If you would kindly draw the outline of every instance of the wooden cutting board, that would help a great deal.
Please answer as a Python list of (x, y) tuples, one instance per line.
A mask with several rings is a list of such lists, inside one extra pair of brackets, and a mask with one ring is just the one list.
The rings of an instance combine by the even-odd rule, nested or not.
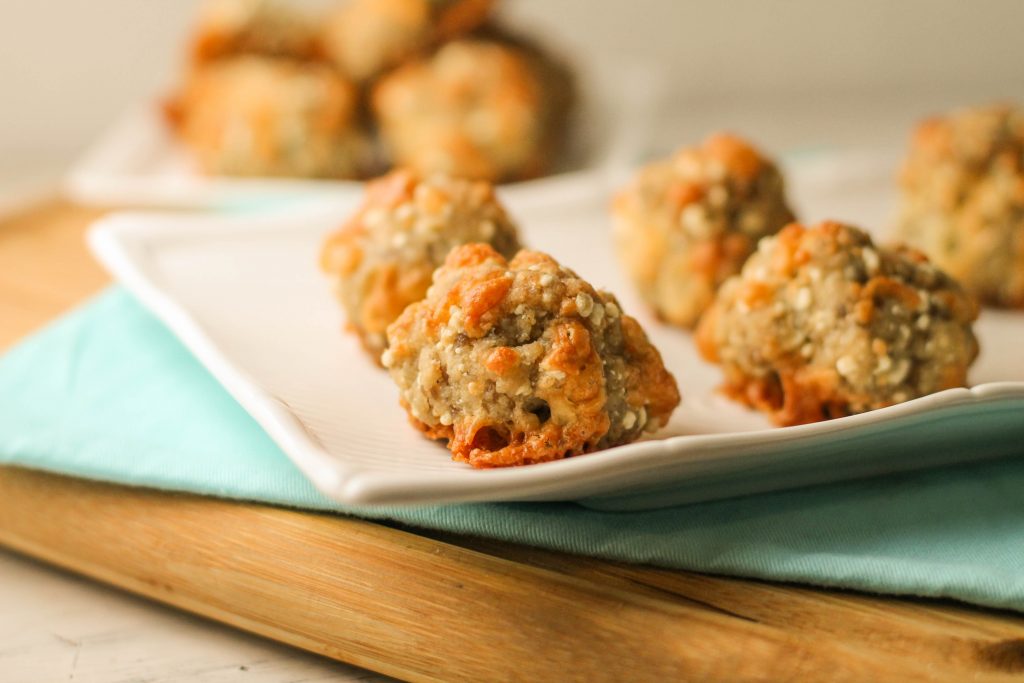
[[(13, 468), (0, 468), (0, 544), (130, 591), (291, 645), (409, 680), (681, 680), (786, 681), (793, 680), (1006, 681), (1024, 678), (1024, 617), (942, 601), (887, 598), (619, 564), (478, 539), (416, 531), (350, 518), (93, 483)], [(84, 229), (99, 213), (55, 200), (0, 222), (0, 349), (104, 286), (107, 278), (89, 258), (81, 241)]]

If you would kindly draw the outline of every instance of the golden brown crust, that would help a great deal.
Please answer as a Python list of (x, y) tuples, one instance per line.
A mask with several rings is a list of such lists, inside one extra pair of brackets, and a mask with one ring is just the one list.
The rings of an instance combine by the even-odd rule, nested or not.
[(365, 163), (367, 144), (358, 120), (355, 88), (327, 66), (256, 56), (241, 56), (216, 60), (191, 70), (180, 92), (165, 104), (165, 112), (179, 137), (193, 153), (204, 173), (217, 175), (346, 178), (358, 175)]
[[(202, 172), (222, 175), (343, 178), (366, 177), (392, 166), (497, 182), (534, 178), (551, 170), (564, 152), (567, 126), (576, 97), (572, 72), (549, 52), (488, 22), (495, 0), (355, 0), (341, 4), (318, 29), (310, 13), (297, 10), (285, 0), (205, 0), (190, 47), (183, 87), (160, 103), (168, 125), (192, 151)], [(345, 128), (323, 130), (312, 118), (324, 120), (338, 90), (345, 90)], [(236, 63), (287, 62), (293, 68), (288, 77), (250, 68), (211, 68), (219, 63)], [(337, 83), (317, 83), (329, 72)]]
[(1011, 105), (995, 105), (959, 111), (944, 117), (934, 117), (921, 123), (913, 134), (909, 153), (900, 177), (904, 199), (897, 225), (900, 236), (923, 250), (941, 267), (959, 280), (982, 301), (991, 305), (1024, 308), (1024, 109)]
[(695, 337), (699, 351), (708, 360), (721, 365), (726, 378), (722, 390), (733, 399), (768, 413), (778, 425), (799, 424), (864, 412), (966, 384), (968, 368), (979, 352), (970, 324), (977, 318), (977, 306), (955, 281), (933, 267), (921, 253), (904, 248), (877, 249), (865, 233), (840, 223), (826, 222), (810, 228), (791, 223), (775, 237), (765, 239), (737, 277), (728, 280), (701, 321)]
[(672, 159), (654, 163), (641, 170), (630, 184), (617, 194), (612, 206), (616, 242), (620, 258), (646, 301), (669, 323), (692, 328), (724, 280), (738, 272), (761, 236), (772, 234), (794, 218), (785, 201), (781, 176), (775, 166), (743, 139), (727, 134), (713, 134), (698, 148), (680, 150)]
[(661, 425), (665, 425), (680, 402), (680, 395), (674, 380), (665, 368), (659, 352), (649, 341), (640, 324), (631, 316), (622, 316), (622, 328), (625, 344), (624, 354), (630, 361), (626, 367), (627, 377), (624, 383), (627, 391), (626, 402), (631, 405), (644, 405), (649, 418)]
[(318, 40), (312, 26), (303, 15), (292, 11), (286, 4), (272, 0), (206, 0), (194, 32), (189, 52), (193, 65), (200, 65), (219, 59), (247, 54), (307, 60), (314, 60), (320, 57)]
[(663, 426), (680, 400), (675, 381), (635, 320), (622, 314), (612, 295), (598, 292), (544, 253), (522, 251), (509, 262), (487, 245), (471, 244), (455, 248), (437, 273), (427, 299), (408, 307), (388, 331), (390, 346), (383, 359), (401, 390), (402, 402), (414, 424), (431, 438), (446, 438), (454, 459), (480, 468), (520, 465), (564, 458), (632, 441), (645, 430)]
[(465, 39), (448, 43), (428, 58), (408, 62), (380, 80), (371, 93), (372, 108), (389, 154), (396, 164), (414, 168), (424, 173), (441, 172), (462, 177), (484, 179), (494, 182), (529, 178), (542, 174), (551, 164), (551, 132), (557, 128), (557, 120), (564, 112), (554, 112), (555, 104), (528, 55), (518, 48), (490, 40)]
[(452, 247), (469, 242), (481, 241), (490, 243), (509, 256), (519, 249), (517, 230), (487, 183), (439, 177), (422, 177), (407, 169), (400, 169), (367, 184), (364, 203), (340, 229), (326, 239), (320, 255), (321, 269), (335, 279), (338, 297), (346, 311), (350, 330), (358, 334), (363, 345), (377, 361), (386, 344), (385, 330), (409, 304), (422, 299), (430, 285), (432, 275)]
[(478, 27), (488, 18), (494, 4), (493, 0), (355, 0), (342, 6), (327, 20), (322, 37), (323, 49), (340, 69), (358, 82), (367, 82), (408, 60), (417, 57), (442, 42), (456, 38)]
[[(608, 431), (609, 417), (603, 409), (605, 402), (602, 362), (591, 343), (589, 331), (576, 320), (556, 325), (550, 335), (550, 350), (540, 363), (548, 372), (564, 372), (565, 378), (561, 396), (547, 395), (552, 401), (558, 399), (564, 404), (560, 409), (572, 411), (573, 420), (565, 425), (549, 419), (537, 432), (519, 431), (511, 442), (506, 434), (498, 432), (493, 425), (482, 421), (460, 422), (456, 424), (449, 447), (455, 460), (463, 461), (477, 467), (495, 467), (533, 463), (557, 459), (585, 452), (587, 442), (596, 442)], [(514, 365), (504, 369), (505, 376), (516, 370)]]
[(436, 8), (435, 21), (435, 29), (437, 38), (441, 41), (454, 39), (479, 27), (490, 17), (495, 4), (495, 0), (457, 0), (445, 2), (433, 2)]

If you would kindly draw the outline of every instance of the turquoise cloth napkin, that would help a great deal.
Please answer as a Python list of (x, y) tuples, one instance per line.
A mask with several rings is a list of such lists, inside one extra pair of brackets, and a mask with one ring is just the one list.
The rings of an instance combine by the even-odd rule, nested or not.
[(950, 597), (983, 605), (1024, 610), (1024, 458), (643, 513), (602, 513), (571, 504), (478, 504), (421, 508), (346, 509), (319, 495), (252, 420), (157, 320), (119, 288), (111, 290), (21, 344), (0, 360), (0, 462), (101, 480), (393, 520), (417, 526), (489, 537), (599, 557), (685, 569), (898, 594)]

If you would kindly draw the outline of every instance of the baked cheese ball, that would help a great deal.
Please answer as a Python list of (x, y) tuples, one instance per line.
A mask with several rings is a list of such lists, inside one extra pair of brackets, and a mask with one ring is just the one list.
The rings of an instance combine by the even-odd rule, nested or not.
[(486, 243), (509, 258), (520, 249), (518, 230), (495, 195), (490, 183), (457, 179), (438, 175), (422, 177), (408, 170), (398, 170), (368, 184), (363, 205), (343, 227), (327, 239), (321, 254), (321, 268), (335, 280), (336, 293), (347, 315), (349, 328), (358, 334), (365, 348), (378, 360), (386, 345), (386, 329), (408, 305), (423, 298), (428, 290), (434, 270), (441, 265), (452, 247), (472, 242)]
[(795, 218), (785, 198), (782, 176), (774, 164), (742, 138), (726, 134), (715, 134), (698, 147), (681, 149), (671, 158), (645, 166), (615, 198), (612, 205), (614, 239), (620, 259), (645, 301), (667, 322), (687, 328), (694, 326), (722, 283), (740, 270), (761, 237), (773, 234)]
[(326, 65), (255, 56), (242, 56), (218, 60), (193, 69), (180, 93), (168, 106), (169, 116), (180, 138), (193, 153), (204, 173), (240, 176), (263, 176), (329, 178), (357, 177), (368, 158), (368, 143), (358, 121), (356, 88)]
[(495, 40), (466, 39), (449, 42), (430, 57), (407, 63), (380, 80), (372, 92), (372, 108), (387, 153), (393, 163), (426, 173), (437, 172), (495, 182), (529, 178), (547, 171), (557, 151), (561, 117), (566, 113), (560, 99), (552, 96), (540, 64), (527, 50)]
[(291, 8), (282, 0), (207, 0), (201, 7), (191, 47), (191, 56), (194, 63), (203, 63), (216, 59), (244, 54), (310, 59), (316, 57), (319, 51), (315, 31), (307, 17)]
[(808, 228), (794, 222), (776, 236), (765, 238), (737, 276), (727, 281), (702, 319), (697, 334), (697, 344), (705, 359), (720, 364), (725, 375), (724, 392), (734, 399), (768, 413), (779, 425), (794, 425), (869, 411), (966, 384), (968, 368), (978, 355), (978, 344), (971, 327), (978, 314), (974, 300), (950, 277), (930, 263), (923, 254), (905, 247), (887, 249), (874, 246), (869, 236), (856, 228), (831, 221)]
[(401, 401), (414, 425), (432, 439), (446, 439), (454, 460), (480, 468), (522, 465), (565, 458), (627, 443), (664, 425), (681, 399), (674, 379), (636, 321), (623, 313), (613, 295), (599, 291), (545, 254), (523, 250), (511, 262), (486, 244), (472, 244), (455, 248), (437, 273), (425, 299), (408, 307), (388, 330), (389, 346), (381, 358), (401, 392)]
[(1024, 109), (1007, 104), (965, 110), (925, 121), (916, 130), (900, 179), (903, 199), (898, 221), (898, 231), (901, 238), (923, 250), (939, 266), (961, 281), (967, 289), (985, 303), (997, 306), (1024, 308)]
[(327, 19), (322, 38), (325, 51), (342, 71), (358, 82), (367, 81), (398, 65), (403, 61), (442, 41), (451, 39), (474, 29), (487, 19), (494, 4), (493, 0), (355, 0), (342, 6)]

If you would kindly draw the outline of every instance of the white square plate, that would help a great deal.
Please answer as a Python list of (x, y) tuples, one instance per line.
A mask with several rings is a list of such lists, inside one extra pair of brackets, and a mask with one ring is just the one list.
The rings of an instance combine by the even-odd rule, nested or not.
[[(983, 352), (972, 372), (973, 389), (951, 390), (871, 413), (798, 427), (771, 428), (763, 417), (715, 394), (719, 370), (700, 361), (688, 334), (653, 321), (619, 270), (611, 247), (606, 209), (612, 184), (596, 174), (538, 188), (514, 187), (502, 191), (507, 206), (522, 226), (528, 245), (551, 253), (597, 285), (618, 293), (626, 310), (640, 319), (679, 381), (684, 400), (668, 427), (650, 440), (566, 460), (518, 468), (478, 471), (451, 461), (442, 444), (426, 440), (409, 426), (390, 378), (368, 360), (352, 336), (341, 333), (341, 314), (316, 266), (319, 244), (359, 202), (358, 194), (342, 193), (330, 201), (278, 209), (271, 214), (219, 216), (124, 214), (103, 219), (91, 232), (90, 243), (103, 264), (171, 329), (323, 492), (345, 504), (408, 504), (465, 501), (574, 500), (605, 509), (644, 509), (1015, 454), (1024, 440), (1024, 367), (1018, 348), (1024, 333), (1024, 314), (985, 311), (978, 325)], [(891, 204), (889, 165), (869, 155), (807, 159), (790, 168), (791, 189), (801, 216), (811, 222), (830, 216), (864, 225), (884, 225)]]

